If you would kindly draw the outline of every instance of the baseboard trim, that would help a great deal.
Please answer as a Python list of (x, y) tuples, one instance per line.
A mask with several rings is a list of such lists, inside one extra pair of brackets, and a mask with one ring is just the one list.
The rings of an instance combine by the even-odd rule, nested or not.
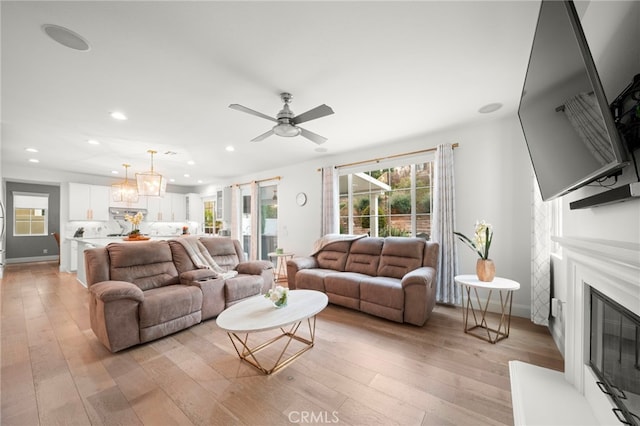
[(59, 257), (58, 255), (50, 255), (46, 256), (40, 256), (28, 257), (5, 259), (5, 263), (8, 264), (31, 263), (34, 262), (57, 261)]

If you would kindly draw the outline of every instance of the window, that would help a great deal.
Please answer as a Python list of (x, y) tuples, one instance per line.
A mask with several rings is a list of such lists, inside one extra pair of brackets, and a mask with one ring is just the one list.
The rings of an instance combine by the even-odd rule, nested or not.
[(380, 237), (393, 236), (419, 236), (428, 239), (431, 233), (431, 220), (433, 163), (430, 159), (409, 164), (396, 165), (370, 170), (345, 172), (340, 178), (340, 233), (357, 234), (367, 233), (372, 236)]
[(48, 235), (48, 194), (38, 194), (13, 192), (14, 221), (14, 236), (39, 236)]
[(218, 230), (218, 226), (215, 226), (216, 218), (215, 219), (216, 206), (216, 202), (212, 200), (204, 200), (204, 234), (217, 234)]
[[(562, 237), (562, 200), (560, 197), (548, 202), (551, 204), (550, 213), (550, 233), (551, 237)], [(551, 247), (551, 253), (555, 253), (559, 256), (562, 256), (562, 248), (558, 241), (550, 241)]]
[(277, 245), (277, 230), (278, 208), (277, 185), (273, 184), (271, 185), (261, 186), (259, 191), (260, 197), (260, 250), (259, 259), (265, 260), (269, 260), (268, 253), (276, 251)]

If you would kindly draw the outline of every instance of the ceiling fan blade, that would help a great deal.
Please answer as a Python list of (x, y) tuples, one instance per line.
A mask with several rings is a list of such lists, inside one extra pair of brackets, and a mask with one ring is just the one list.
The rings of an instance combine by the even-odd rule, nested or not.
[(275, 118), (251, 109), (238, 104), (230, 104), (229, 107), (236, 110), (240, 111), (260, 117), (272, 121), (277, 122), (277, 119)]
[(298, 115), (292, 119), (292, 123), (296, 125), (305, 122), (333, 114), (334, 112), (331, 107), (324, 104)]
[(301, 136), (305, 137), (306, 138), (319, 145), (325, 143), (328, 139), (317, 134), (302, 128), (300, 128), (301, 132)]
[(256, 142), (261, 141), (266, 138), (270, 136), (275, 133), (274, 132), (273, 129), (272, 129), (260, 135), (251, 140), (251, 142)]

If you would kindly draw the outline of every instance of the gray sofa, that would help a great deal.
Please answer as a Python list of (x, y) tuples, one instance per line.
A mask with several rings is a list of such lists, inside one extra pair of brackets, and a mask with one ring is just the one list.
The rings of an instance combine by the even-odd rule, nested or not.
[(403, 322), (421, 326), (426, 323), (435, 305), (436, 273), (439, 256), (439, 244), (418, 238), (393, 237), (381, 238), (366, 237), (350, 240), (342, 240), (330, 242), (310, 256), (293, 258), (287, 262), (287, 276), (289, 289), (310, 289), (326, 292), (331, 303), (347, 307), (398, 322)]
[(189, 327), (209, 318), (215, 317), (227, 307), (245, 298), (266, 292), (273, 283), (273, 264), (265, 261), (242, 262), (243, 255), (238, 241), (226, 238), (209, 238), (199, 239), (217, 264), (225, 270), (235, 270), (239, 272), (235, 277), (224, 279), (209, 269), (199, 269), (194, 263), (183, 245), (176, 240), (143, 242), (112, 243), (104, 247), (84, 251), (89, 298), (90, 324), (96, 336), (110, 351), (115, 352), (137, 344), (151, 341)]

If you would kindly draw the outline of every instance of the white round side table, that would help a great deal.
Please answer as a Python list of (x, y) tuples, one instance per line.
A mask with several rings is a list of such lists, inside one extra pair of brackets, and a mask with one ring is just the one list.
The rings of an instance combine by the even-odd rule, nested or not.
[[(519, 290), (520, 286), (518, 282), (508, 279), (499, 277), (495, 277), (492, 282), (484, 282), (479, 280), (476, 275), (459, 275), (455, 277), (455, 282), (463, 286), (464, 290), (462, 295), (463, 309), (464, 332), (494, 344), (499, 341), (508, 337), (510, 331), (510, 327), (513, 291)], [(501, 311), (497, 329), (489, 327), (486, 318), (487, 311), (492, 294), (495, 289), (499, 292)], [(489, 291), (487, 298), (483, 307), (478, 294), (478, 289), (484, 289)], [(486, 331), (486, 337), (484, 331), (479, 334), (470, 332), (476, 329), (480, 329)], [(469, 313), (473, 316), (474, 324), (469, 325)], [(477, 309), (474, 305), (471, 292), (473, 288)], [(465, 292), (467, 299), (465, 304)]]

